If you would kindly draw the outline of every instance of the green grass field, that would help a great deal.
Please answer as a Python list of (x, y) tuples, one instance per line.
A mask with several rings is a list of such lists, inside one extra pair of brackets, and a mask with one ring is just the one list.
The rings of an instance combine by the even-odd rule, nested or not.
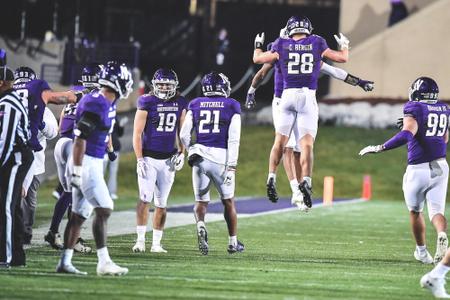
[[(301, 214), (298, 211), (240, 219), (240, 238), (246, 245), (246, 253), (231, 255), (226, 253), (227, 236), (224, 221), (208, 224), (211, 245), (210, 256), (202, 256), (196, 248), (195, 225), (166, 229), (164, 244), (169, 253), (156, 255), (151, 253), (133, 254), (130, 249), (134, 242), (134, 234), (110, 239), (110, 250), (112, 258), (130, 269), (130, 274), (120, 278), (101, 278), (95, 275), (96, 254), (74, 256), (74, 265), (91, 273), (86, 277), (69, 276), (53, 273), (58, 259), (57, 252), (47, 247), (28, 250), (28, 266), (0, 272), (0, 298), (15, 299), (167, 299), (432, 299), (418, 285), (421, 275), (432, 268), (415, 261), (412, 254), (414, 248), (404, 207), (401, 202), (387, 201), (373, 201), (365, 203), (349, 204), (326, 208), (317, 208), (307, 215)], [(429, 231), (428, 241), (435, 240), (435, 234)], [(429, 247), (434, 251), (434, 241)]]
[[(135, 239), (134, 234), (109, 239), (110, 254), (114, 260), (130, 269), (130, 274), (120, 278), (100, 278), (95, 275), (96, 255), (75, 255), (74, 264), (91, 275), (84, 277), (65, 276), (53, 272), (60, 254), (47, 247), (28, 249), (28, 267), (0, 271), (0, 299), (130, 299), (142, 298), (151, 299), (431, 299), (430, 295), (421, 290), (418, 283), (420, 276), (432, 268), (417, 263), (412, 256), (414, 245), (409, 228), (407, 212), (402, 200), (401, 182), (406, 163), (406, 151), (402, 149), (360, 159), (357, 155), (358, 151), (367, 144), (378, 144), (390, 137), (395, 130), (370, 130), (321, 126), (315, 148), (314, 197), (321, 197), (323, 176), (335, 176), (335, 197), (358, 198), (361, 194), (363, 174), (371, 174), (373, 183), (373, 201), (315, 209), (305, 216), (297, 211), (239, 219), (239, 236), (246, 246), (246, 253), (231, 255), (226, 254), (227, 236), (224, 222), (208, 223), (211, 249), (208, 257), (200, 256), (196, 243), (195, 229), (193, 225), (166, 229), (163, 242), (169, 254), (135, 254), (130, 251)], [(273, 139), (272, 126), (260, 127), (245, 127), (242, 134), (236, 196), (264, 196), (268, 156)], [(133, 209), (136, 203), (137, 191), (134, 154), (124, 154), (121, 160), (119, 179), (119, 198), (116, 202), (116, 210)], [(193, 202), (190, 169), (187, 165), (176, 177), (169, 204), (189, 203)], [(48, 224), (55, 203), (50, 194), (55, 182), (44, 183), (40, 191), (36, 225)], [(287, 197), (290, 193), (284, 170), (280, 167), (277, 179), (279, 193)], [(434, 251), (435, 233), (428, 227), (429, 252)]]

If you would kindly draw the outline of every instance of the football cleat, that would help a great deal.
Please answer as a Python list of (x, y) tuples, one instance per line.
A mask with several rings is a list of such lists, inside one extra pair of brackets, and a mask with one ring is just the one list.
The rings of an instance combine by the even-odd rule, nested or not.
[(267, 186), (267, 195), (269, 199), (271, 202), (275, 203), (279, 200), (278, 195), (276, 189), (275, 181), (274, 178), (270, 178), (267, 183), (266, 188)]
[(426, 288), (431, 292), (434, 297), (439, 298), (446, 298), (450, 299), (450, 295), (446, 293), (445, 287), (446, 281), (445, 283), (445, 278), (434, 278), (430, 276), (429, 272), (422, 277), (420, 281), (420, 285), (422, 288)]
[(293, 192), (291, 200), (291, 204), (297, 206), (298, 209), (303, 212), (308, 212), (309, 210), (309, 209), (305, 204), (303, 200), (303, 194), (299, 191), (298, 191), (294, 193)]
[(198, 244), (199, 250), (203, 255), (207, 255), (208, 253), (209, 248), (208, 243), (208, 236), (206, 228), (203, 226), (199, 226), (197, 229), (198, 240)]
[(146, 248), (145, 245), (145, 241), (136, 241), (136, 242), (132, 249), (133, 252), (145, 252)]
[(238, 253), (244, 252), (245, 248), (244, 244), (242, 243), (238, 240), (236, 245), (228, 245), (228, 246), (227, 250), (229, 254), (234, 254), (232, 253), (240, 252)]
[(60, 260), (56, 268), (56, 272), (59, 273), (65, 273), (77, 275), (87, 275), (87, 272), (84, 272), (80, 271), (74, 267), (71, 263), (69, 264), (64, 264), (63, 265), (62, 260)]
[(434, 264), (438, 264), (443, 258), (445, 255), (447, 251), (448, 245), (448, 240), (447, 236), (445, 232), (440, 232), (438, 235), (437, 241), (436, 252), (434, 258)]
[(152, 245), (152, 246), (150, 251), (154, 253), (167, 253), (167, 249), (166, 251), (161, 245)]
[(307, 208), (311, 208), (312, 206), (312, 189), (306, 181), (304, 180), (301, 184), (300, 182), (299, 188), (303, 195), (303, 201)]
[(74, 247), (74, 251), (76, 252), (83, 253), (90, 253), (92, 252), (92, 248), (83, 244), (86, 242), (81, 238), (80, 237), (77, 241), (77, 242)]
[(414, 255), (415, 259), (423, 263), (424, 264), (431, 264), (433, 263), (433, 259), (428, 251), (428, 250), (423, 251), (420, 253), (417, 249), (414, 251)]
[(128, 273), (128, 268), (121, 267), (116, 264), (112, 261), (105, 262), (107, 263), (97, 265), (97, 275), (101, 276), (108, 275), (116, 276), (124, 275)]
[(57, 250), (59, 250), (63, 249), (63, 243), (61, 237), (62, 236), (58, 233), (53, 233), (52, 231), (48, 231), (48, 233), (44, 236), (44, 240), (49, 243), (49, 245), (53, 248)]

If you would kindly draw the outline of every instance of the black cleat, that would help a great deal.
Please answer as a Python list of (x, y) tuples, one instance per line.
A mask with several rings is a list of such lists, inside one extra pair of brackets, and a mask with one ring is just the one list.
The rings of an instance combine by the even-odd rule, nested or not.
[(48, 231), (48, 233), (44, 236), (44, 240), (49, 243), (51, 247), (57, 250), (62, 250), (63, 248), (63, 243), (61, 237), (59, 233), (53, 233), (52, 231)]
[(305, 180), (299, 184), (299, 188), (303, 195), (303, 200), (305, 204), (308, 208), (311, 208), (312, 206), (312, 189), (306, 181)]
[(278, 200), (279, 199), (277, 193), (274, 178), (270, 178), (267, 183), (266, 188), (267, 186), (267, 195), (270, 201), (274, 203), (276, 203)]
[(197, 231), (198, 237), (198, 244), (199, 250), (203, 255), (207, 255), (208, 253), (209, 248), (208, 243), (208, 237), (206, 228), (204, 226), (200, 226)]
[(232, 253), (240, 252), (238, 253), (244, 252), (245, 248), (244, 244), (242, 243), (238, 240), (237, 243), (237, 245), (228, 245), (228, 249), (227, 250), (229, 254), (234, 254)]

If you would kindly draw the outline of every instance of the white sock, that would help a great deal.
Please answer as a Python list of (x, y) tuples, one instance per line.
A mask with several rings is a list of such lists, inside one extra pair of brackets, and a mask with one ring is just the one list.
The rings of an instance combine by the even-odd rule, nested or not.
[(152, 245), (155, 246), (160, 246), (160, 243), (163, 235), (163, 231), (161, 230), (159, 230), (153, 229), (153, 236)]
[(229, 245), (231, 245), (236, 246), (237, 244), (237, 236), (229, 236)]
[(267, 181), (268, 183), (269, 179), (273, 178), (275, 183), (276, 181), (276, 173), (270, 173), (269, 172)]
[(65, 249), (62, 254), (62, 263), (65, 265), (71, 264), (71, 260), (73, 255), (74, 250), (72, 249)]
[(309, 187), (312, 187), (312, 178), (310, 177), (305, 176), (304, 178), (303, 176), (303, 181), (306, 181)]
[(441, 262), (437, 265), (436, 265), (434, 269), (429, 273), (431, 277), (436, 278), (444, 278), (447, 273), (450, 269), (450, 267), (445, 265)]
[(426, 251), (426, 245), (421, 246), (417, 245), (416, 244), (416, 248), (420, 253), (424, 253), (422, 252)]
[(206, 229), (206, 226), (204, 222), (205, 221), (198, 221), (197, 224), (197, 229), (199, 230), (200, 227), (205, 227)]
[(292, 193), (294, 194), (298, 192), (299, 192), (299, 185), (297, 179), (294, 179), (290, 181), (290, 185)]
[(143, 225), (143, 226), (138, 225), (137, 227), (136, 225), (137, 241), (144, 241), (145, 243), (145, 237), (147, 226)]
[(249, 94), (254, 94), (256, 90), (253, 86), (250, 86), (249, 90), (248, 91)]
[(97, 253), (99, 264), (103, 264), (108, 262), (111, 261), (107, 247), (105, 245), (105, 247), (98, 249), (97, 248)]

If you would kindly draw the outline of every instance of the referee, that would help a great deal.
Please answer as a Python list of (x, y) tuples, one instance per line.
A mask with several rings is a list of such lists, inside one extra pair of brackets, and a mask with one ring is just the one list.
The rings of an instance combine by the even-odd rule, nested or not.
[(20, 202), (22, 191), (22, 183), (30, 167), (33, 160), (33, 154), (31, 150), (27, 145), (29, 137), (29, 126), (28, 115), (20, 97), (12, 88), (14, 78), (13, 73), (10, 69), (5, 66), (0, 68), (0, 267), (20, 266), (24, 266), (26, 262), (23, 247), (23, 232), (24, 228), (20, 206)]

